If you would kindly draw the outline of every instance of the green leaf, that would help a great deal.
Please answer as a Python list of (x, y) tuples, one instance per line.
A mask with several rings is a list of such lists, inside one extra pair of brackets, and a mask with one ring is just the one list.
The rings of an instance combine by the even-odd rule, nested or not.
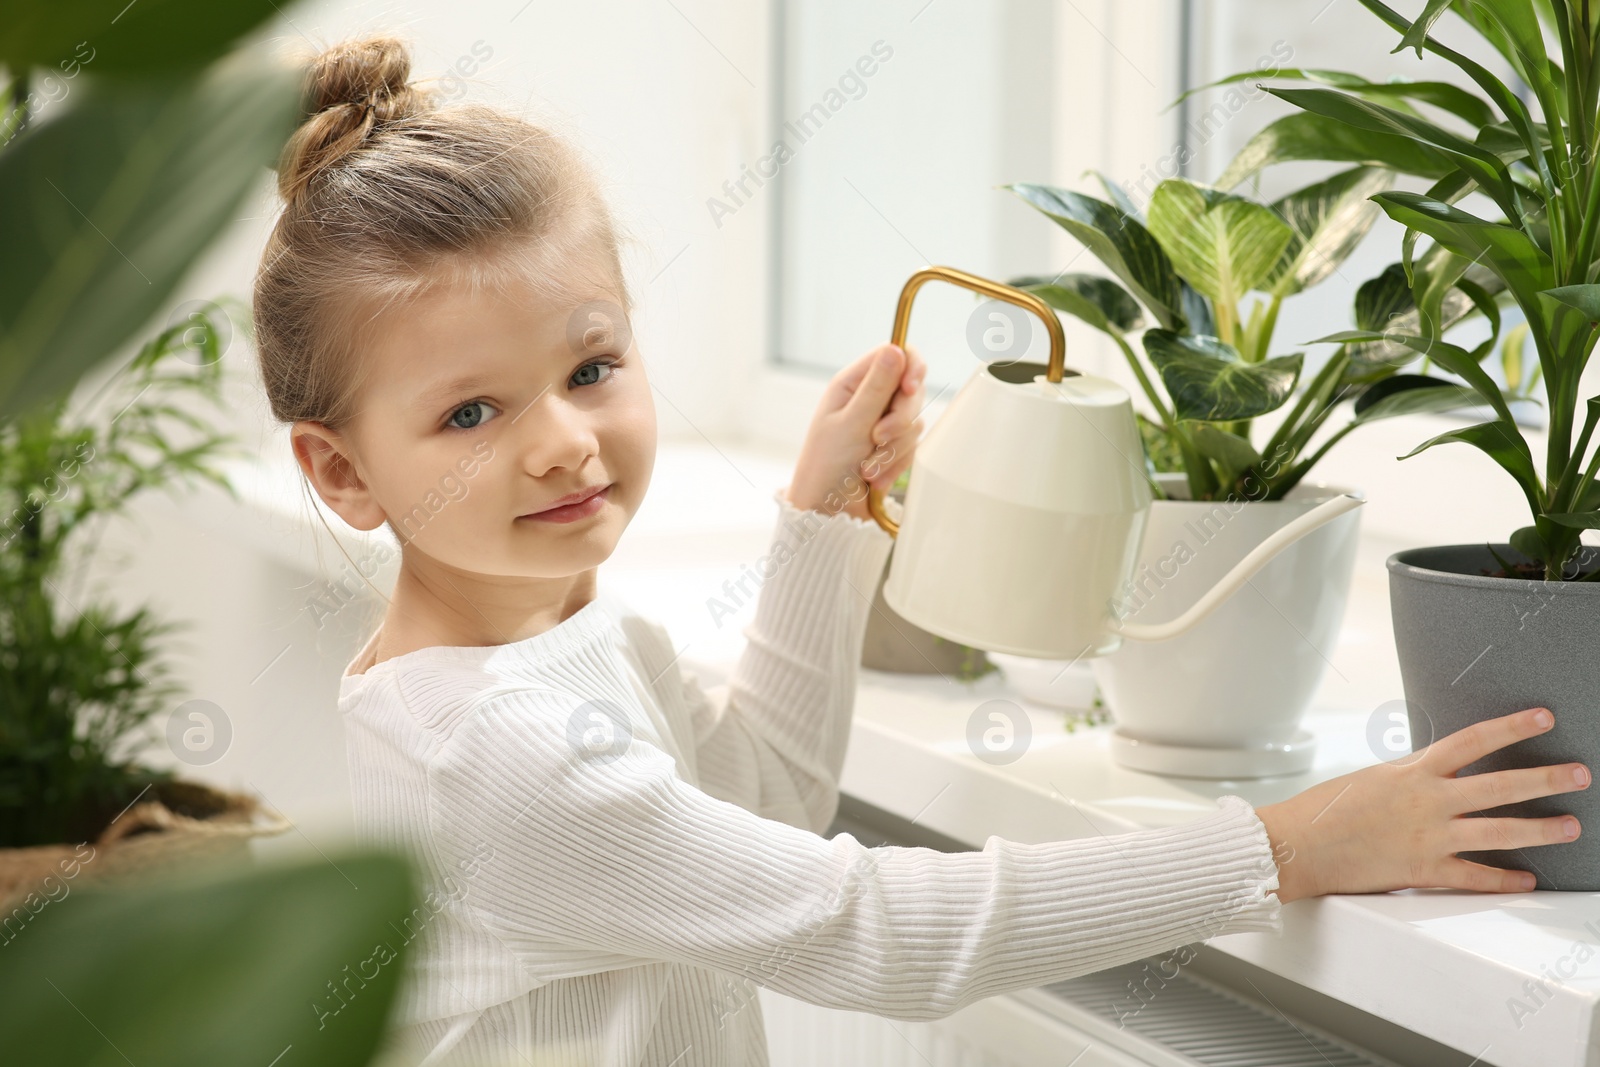
[(1600, 529), (1600, 511), (1588, 511), (1586, 512), (1547, 513), (1543, 517), (1562, 526), (1581, 529)]
[(1355, 423), (1364, 424), (1392, 417), (1421, 413), (1439, 413), (1477, 406), (1483, 402), (1474, 390), (1450, 381), (1415, 374), (1394, 374), (1375, 383), (1364, 391), (1354, 404)]
[(1110, 202), (1125, 214), (1136, 219), (1141, 219), (1141, 213), (1123, 187), (1099, 170), (1091, 169), (1088, 173), (1092, 173), (1105, 191)]
[(1287, 162), (1313, 160), (1366, 165), (1434, 179), (1441, 178), (1458, 170), (1454, 162), (1444, 153), (1415, 138), (1371, 132), (1322, 115), (1303, 112), (1277, 119), (1252, 137), (1229, 164), (1215, 186), (1229, 190), (1252, 177), (1268, 166)]
[(1540, 100), (1555, 103), (1558, 116), (1565, 117), (1565, 91), (1559, 66), (1550, 60), (1537, 14), (1529, 0), (1475, 0), (1474, 4), (1456, 0), (1452, 8), (1498, 50), (1510, 63), (1521, 79), (1534, 89)]
[(14, 75), (30, 67), (46, 67), (69, 71), (71, 61), (98, 75), (161, 75), (204, 67), (280, 10), (271, 0), (234, 0), (220, 5), (209, 0), (146, 0), (142, 2), (75, 0), (53, 4), (9, 0), (0, 6), (0, 24), (6, 27), (0, 38), (0, 60)]
[(1405, 33), (1400, 43), (1391, 50), (1391, 54), (1397, 53), (1409, 47), (1414, 49), (1418, 59), (1422, 58), (1424, 42), (1432, 25), (1451, 7), (1452, 0), (1427, 0), (1424, 10)]
[(1515, 425), (1504, 396), (1500, 388), (1488, 375), (1470, 353), (1460, 347), (1432, 338), (1401, 334), (1391, 331), (1381, 333), (1372, 331), (1343, 331), (1318, 339), (1315, 343), (1321, 343), (1383, 340), (1409, 348), (1432, 359), (1446, 370), (1463, 378), (1484, 401), (1489, 404), (1507, 425)]
[(1600, 284), (1581, 284), (1548, 289), (1542, 293), (1555, 301), (1578, 310), (1593, 324), (1600, 324)]
[(1271, 207), (1291, 228), (1294, 234), (1263, 286), (1280, 295), (1293, 295), (1328, 278), (1353, 251), (1382, 213), (1368, 198), (1390, 187), (1391, 174), (1381, 170), (1359, 166), (1282, 197)]
[(1068, 273), (1056, 276), (1025, 276), (1011, 279), (1008, 284), (1039, 296), (1054, 308), (1072, 314), (1102, 332), (1108, 332), (1108, 325), (1124, 333), (1140, 327), (1143, 320), (1141, 306), (1127, 291), (1110, 279), (1090, 274)]
[(1393, 100), (1417, 100), (1437, 107), (1461, 118), (1475, 126), (1487, 125), (1496, 119), (1493, 109), (1486, 101), (1450, 82), (1395, 80), (1384, 82), (1373, 82), (1362, 76), (1348, 72), (1307, 68), (1286, 68), (1244, 71), (1183, 93), (1175, 103), (1202, 91), (1243, 81), (1258, 80), (1265, 78), (1321, 82), (1365, 97)]
[(1223, 474), (1222, 482), (1225, 486), (1234, 483), (1244, 471), (1261, 462), (1261, 457), (1246, 438), (1226, 431), (1208, 422), (1200, 421), (1180, 421), (1179, 427), (1187, 433), (1196, 450), (1219, 466)]
[(1383, 272), (1359, 286), (1354, 303), (1354, 318), (1358, 329), (1379, 332), (1392, 328), (1399, 317), (1408, 313), (1414, 314), (1416, 309), (1410, 286), (1401, 264), (1390, 264)]
[[(1450, 62), (1469, 76), (1510, 121), (1522, 144), (1522, 150), (1531, 165), (1536, 166), (1548, 187), (1554, 184), (1545, 161), (1540, 133), (1521, 98), (1507, 87), (1505, 83), (1477, 62), (1443, 45), (1428, 35), (1422, 42), (1428, 50)], [(1413, 25), (1379, 0), (1360, 0), (1361, 4), (1386, 23), (1403, 34), (1408, 33)], [(1513, 215), (1510, 207), (1502, 204), (1508, 215)], [(1396, 164), (1395, 169), (1405, 170)]]
[(1417, 193), (1392, 191), (1379, 194), (1372, 199), (1393, 219), (1432, 238), (1450, 251), (1473, 262), (1482, 262), (1503, 279), (1521, 303), (1524, 295), (1553, 288), (1554, 267), (1549, 257), (1535, 245), (1522, 230), (1505, 224), (1486, 221), (1450, 205)]
[(9, 1062), (33, 1064), (160, 1064), (172, 1067), (284, 1063), (313, 1067), (370, 1063), (382, 1040), (388, 1012), (406, 965), (406, 922), (420, 914), (408, 866), (398, 855), (352, 853), (306, 864), (218, 876), (185, 876), (142, 887), (72, 886), (70, 901), (40, 899), (37, 915), (7, 944), (0, 966), (0, 1042)]
[(1151, 329), (1143, 335), (1145, 351), (1160, 372), (1179, 419), (1226, 421), (1256, 417), (1278, 408), (1293, 392), (1302, 364), (1301, 353), (1253, 363), (1242, 362), (1236, 349), (1211, 336), (1182, 336), (1164, 329)]
[(1539, 514), (1539, 482), (1529, 447), (1514, 425), (1506, 421), (1496, 420), (1447, 431), (1428, 440), (1399, 459), (1410, 458), (1435, 445), (1450, 442), (1464, 442), (1478, 448), (1493, 459), (1514, 478), (1522, 489), (1534, 514)]
[(1506, 332), (1502, 345), (1502, 366), (1508, 386), (1513, 393), (1521, 393), (1531, 389), (1532, 382), (1525, 383), (1524, 365), (1526, 342), (1529, 331), (1528, 325), (1526, 321), (1515, 325)]
[(1015, 183), (1003, 186), (1068, 231), (1118, 277), (1165, 328), (1178, 329), (1186, 324), (1180, 308), (1180, 281), (1167, 254), (1142, 223), (1108, 203), (1070, 190), (1029, 183)]
[(1231, 308), (1248, 292), (1264, 281), (1295, 234), (1268, 206), (1180, 179), (1168, 179), (1156, 187), (1148, 210), (1148, 227), (1172, 261), (1178, 273), (1198, 291)]
[(0, 416), (66, 392), (88, 368), (120, 348), (166, 302), (196, 257), (236, 218), (241, 201), (267, 176), (299, 114), (299, 74), (296, 70), (245, 63), (224, 63), (200, 80), (84, 85), (74, 107), (20, 135), (0, 156), (0, 356)]
[(1409, 114), (1334, 90), (1268, 88), (1270, 93), (1309, 112), (1319, 114), (1368, 132), (1418, 140), (1434, 147), (1465, 172), (1509, 214), (1514, 212), (1513, 184), (1503, 162), (1495, 154), (1423, 117)]
[(1510, 546), (1530, 559), (1541, 560), (1548, 558), (1550, 550), (1543, 536), (1536, 527), (1530, 525), (1515, 530), (1508, 539)]

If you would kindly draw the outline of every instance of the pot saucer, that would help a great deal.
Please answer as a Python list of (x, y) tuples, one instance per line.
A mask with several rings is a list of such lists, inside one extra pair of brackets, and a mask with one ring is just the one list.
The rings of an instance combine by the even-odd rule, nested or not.
[(1252, 779), (1304, 773), (1312, 767), (1316, 746), (1315, 737), (1308, 730), (1298, 729), (1290, 740), (1257, 747), (1200, 747), (1163, 743), (1132, 737), (1114, 727), (1110, 733), (1112, 759), (1120, 766), (1153, 774), (1213, 779)]

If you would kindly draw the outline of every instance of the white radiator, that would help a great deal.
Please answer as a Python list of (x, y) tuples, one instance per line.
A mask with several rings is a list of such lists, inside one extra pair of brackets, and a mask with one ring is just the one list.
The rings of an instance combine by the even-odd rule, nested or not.
[(1050, 986), (979, 1001), (944, 1019), (928, 1022), (907, 1022), (821, 1008), (761, 990), (773, 1067), (1302, 1067), (1397, 1067), (1307, 1023), (1243, 999), (1205, 979), (1184, 973), (1167, 982), (1134, 1013), (1127, 1010), (1131, 990), (1143, 967), (1136, 963)]

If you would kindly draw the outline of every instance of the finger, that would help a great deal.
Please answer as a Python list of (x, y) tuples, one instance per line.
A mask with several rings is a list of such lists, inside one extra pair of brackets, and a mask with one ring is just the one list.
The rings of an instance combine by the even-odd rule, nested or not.
[(858, 382), (844, 406), (845, 411), (858, 418), (874, 417), (885, 411), (892, 396), (898, 394), (898, 386), (905, 359), (905, 353), (893, 345), (884, 345), (875, 350), (876, 355), (869, 364), (865, 377)]
[(838, 372), (830, 381), (825, 393), (829, 409), (834, 410), (844, 406), (862, 387), (869, 380), (883, 352), (895, 352), (893, 344), (884, 343), (870, 350)]
[[(1553, 724), (1553, 715), (1545, 708), (1532, 708), (1472, 724), (1425, 747), (1423, 758), (1431, 769), (1439, 773), (1451, 775), (1486, 755), (1518, 741), (1547, 731)], [(1550, 718), (1546, 725), (1537, 721), (1541, 713)]]
[(1517, 870), (1506, 870), (1457, 858), (1444, 860), (1441, 868), (1439, 886), (1483, 892), (1526, 892), (1535, 889), (1535, 879), (1532, 872)]
[(913, 453), (911, 449), (896, 441), (890, 441), (877, 448), (859, 465), (862, 476), (873, 487), (886, 491), (910, 465)]
[(1450, 827), (1450, 852), (1517, 849), (1539, 845), (1558, 844), (1575, 840), (1581, 833), (1581, 827), (1577, 819), (1569, 814), (1543, 818), (1490, 817), (1468, 816), (1452, 820)]
[(1461, 810), (1480, 811), (1550, 795), (1586, 789), (1592, 777), (1583, 763), (1566, 763), (1544, 766), (1514, 769), (1470, 775), (1455, 779), (1459, 794), (1466, 806)]
[(915, 393), (918, 388), (926, 378), (927, 366), (914, 347), (908, 343), (905, 347), (907, 357), (906, 364), (901, 380), (901, 392), (905, 394)]
[(897, 392), (888, 409), (874, 425), (871, 432), (871, 438), (876, 445), (905, 434), (913, 423), (921, 421), (918, 417), (921, 409), (920, 400), (920, 392), (909, 394)]

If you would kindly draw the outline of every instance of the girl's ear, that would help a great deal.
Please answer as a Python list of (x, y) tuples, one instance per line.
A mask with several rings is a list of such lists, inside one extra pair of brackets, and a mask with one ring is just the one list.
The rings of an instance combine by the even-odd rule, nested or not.
[(347, 442), (342, 436), (320, 423), (300, 420), (291, 427), (291, 445), (298, 464), (323, 501), (353, 528), (364, 531), (375, 529), (385, 521), (386, 517), (356, 468)]

